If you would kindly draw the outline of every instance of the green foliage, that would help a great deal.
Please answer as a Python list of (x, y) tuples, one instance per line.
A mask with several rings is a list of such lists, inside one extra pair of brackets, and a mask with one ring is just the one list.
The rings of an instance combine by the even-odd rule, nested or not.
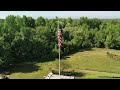
[[(71, 71), (63, 71), (59, 74), (67, 76), (76, 76), (77, 77), (84, 76), (84, 74), (82, 73)], [(56, 70), (52, 70), (52, 73), (54, 74), (58, 74), (60, 73)]]
[(95, 35), (95, 46), (101, 48), (105, 47), (104, 43), (105, 43), (106, 38), (106, 34), (105, 31), (102, 30), (98, 31)]
[(5, 18), (7, 19), (0, 20), (0, 65), (3, 66), (7, 66), (7, 65), (12, 63), (16, 64), (22, 62), (34, 60), (46, 60), (48, 61), (52, 59), (58, 58), (58, 43), (57, 36), (58, 30), (57, 32), (58, 18), (59, 22), (62, 27), (62, 42), (61, 55), (62, 57), (69, 54), (79, 50), (82, 49), (90, 48), (95, 47), (101, 47), (101, 48), (105, 47), (113, 49), (120, 49), (120, 21), (118, 20), (100, 20), (95, 18), (91, 19), (90, 19), (86, 17), (82, 17), (79, 19), (74, 19), (70, 18), (70, 17), (66, 19), (64, 18), (60, 18), (57, 17), (53, 19), (49, 19), (41, 17), (41, 16), (36, 19), (32, 18), (33, 17), (28, 17), (24, 15), (23, 17), (10, 15)]
[(45, 26), (46, 24), (45, 19), (42, 17), (38, 17), (35, 22), (36, 26)]

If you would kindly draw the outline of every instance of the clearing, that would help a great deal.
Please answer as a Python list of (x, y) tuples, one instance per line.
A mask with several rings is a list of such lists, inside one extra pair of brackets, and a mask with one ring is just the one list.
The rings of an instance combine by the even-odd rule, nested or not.
[[(78, 73), (80, 73), (74, 78), (79, 79), (96, 79), (113, 78), (120, 78), (120, 62), (119, 60), (115, 60), (109, 57), (108, 57), (106, 52), (110, 52), (114, 54), (120, 55), (120, 50), (107, 49), (103, 48), (92, 48), (94, 49), (84, 51), (80, 51), (76, 53), (70, 55), (63, 59), (61, 60), (65, 60), (69, 62), (72, 68), (66, 69), (66, 71), (70, 71), (73, 70)], [(10, 76), (11, 79), (44, 79), (44, 76), (48, 75), (49, 71), (50, 73), (49, 68), (52, 67), (50, 68), (55, 69), (55, 66), (57, 62), (58, 64), (58, 60), (53, 60), (55, 61), (43, 62), (32, 62), (20, 64), (19, 66), (13, 68), (12, 73)]]

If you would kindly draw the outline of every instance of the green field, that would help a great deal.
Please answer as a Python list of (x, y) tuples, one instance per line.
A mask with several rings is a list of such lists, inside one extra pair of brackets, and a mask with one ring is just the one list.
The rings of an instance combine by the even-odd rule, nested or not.
[[(118, 60), (111, 59), (111, 58), (107, 56), (106, 52), (110, 52), (114, 54), (120, 55), (120, 50), (105, 49), (97, 48), (92, 48), (94, 49), (84, 51), (80, 51), (76, 53), (72, 54), (68, 56), (67, 55), (65, 59), (61, 59), (68, 61), (68, 62), (71, 66), (71, 68), (67, 69), (66, 70), (66, 71), (70, 71), (73, 70), (78, 73), (80, 73), (83, 75), (75, 77), (78, 79), (94, 79), (111, 78), (119, 78), (120, 76), (120, 61)], [(42, 62), (38, 62), (32, 63), (34, 62), (29, 63), (25, 63), (21, 64), (13, 69), (13, 73), (10, 76), (11, 79), (44, 79), (44, 75), (45, 77), (49, 72), (49, 68), (52, 67), (52, 69), (56, 69), (55, 68), (56, 63), (58, 63), (58, 60), (54, 60), (56, 61)]]

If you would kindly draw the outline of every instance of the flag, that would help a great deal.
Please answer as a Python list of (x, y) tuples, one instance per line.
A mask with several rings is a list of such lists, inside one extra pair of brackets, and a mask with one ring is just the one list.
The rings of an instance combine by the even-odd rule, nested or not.
[(58, 47), (61, 48), (62, 46), (62, 34), (59, 24), (58, 26)]

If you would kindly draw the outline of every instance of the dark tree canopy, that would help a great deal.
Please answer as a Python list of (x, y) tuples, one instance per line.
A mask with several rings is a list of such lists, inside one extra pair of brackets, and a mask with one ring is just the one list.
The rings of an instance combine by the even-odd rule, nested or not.
[(36, 19), (32, 18), (33, 17), (28, 17), (24, 15), (23, 17), (10, 15), (5, 18), (7, 19), (0, 19), (0, 68), (3, 67), (3, 68), (7, 67), (11, 64), (16, 64), (21, 62), (41, 60), (53, 60), (57, 58), (58, 58), (58, 43), (57, 39), (58, 27), (58, 19), (59, 21), (60, 27), (62, 30), (62, 45), (61, 52), (62, 56), (64, 56), (78, 50), (83, 49), (95, 47), (103, 48), (120, 49), (120, 20), (118, 19), (113, 19), (109, 20), (99, 19), (96, 18), (90, 19), (86, 17), (81, 17), (80, 19), (64, 18), (59, 18), (57, 17), (53, 19), (49, 19), (41, 17), (41, 16)]

